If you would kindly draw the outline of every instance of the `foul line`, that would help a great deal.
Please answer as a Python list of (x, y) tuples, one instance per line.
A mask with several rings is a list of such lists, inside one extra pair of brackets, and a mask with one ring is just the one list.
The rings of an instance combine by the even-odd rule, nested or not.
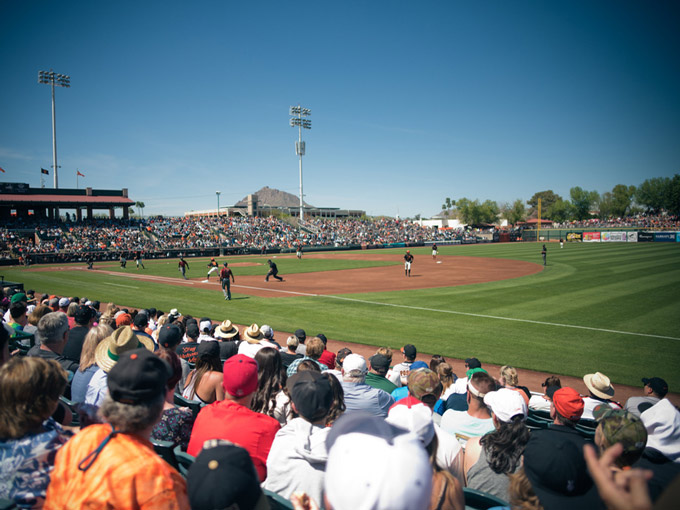
[(121, 287), (126, 288), (139, 289), (139, 287), (132, 286), (113, 283), (107, 282), (102, 282), (106, 285), (118, 286)]

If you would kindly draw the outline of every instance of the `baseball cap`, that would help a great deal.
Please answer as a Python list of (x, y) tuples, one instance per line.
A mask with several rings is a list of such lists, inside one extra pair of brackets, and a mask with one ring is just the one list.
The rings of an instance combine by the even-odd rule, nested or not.
[(211, 320), (208, 318), (202, 318), (199, 324), (199, 328), (201, 332), (209, 332), (210, 328), (211, 328), (212, 324)]
[(161, 328), (158, 334), (158, 341), (161, 346), (165, 348), (172, 348), (178, 345), (181, 341), (182, 335), (180, 330), (178, 326), (174, 324), (164, 324)]
[(95, 316), (95, 312), (90, 306), (82, 305), (78, 305), (74, 314), (74, 318), (76, 323), (81, 324), (86, 324)]
[(526, 419), (528, 409), (525, 401), (519, 391), (504, 388), (487, 393), (484, 397), (484, 402), (492, 411), (498, 420), (506, 423), (510, 423), (513, 417), (519, 415)]
[(145, 348), (128, 351), (122, 354), (117, 362), (108, 373), (107, 382), (109, 394), (113, 400), (126, 404), (136, 405), (151, 400), (166, 391), (166, 384), (172, 373), (169, 364)]
[(294, 334), (300, 341), (303, 344), (306, 338), (306, 334), (305, 330), (301, 329), (297, 329)]
[(598, 405), (593, 411), (594, 418), (600, 423), (601, 432), (609, 445), (613, 445), (620, 442), (623, 446), (623, 454), (631, 454), (629, 455), (641, 454), (646, 445), (648, 436), (646, 428), (641, 419), (629, 412), (622, 409), (617, 409), (613, 408), (607, 404)]
[(406, 344), (401, 350), (401, 351), (406, 357), (410, 359), (415, 358), (417, 354), (417, 350), (415, 346), (411, 344)]
[(138, 312), (133, 321), (134, 326), (138, 328), (145, 328), (148, 324), (149, 319), (147, 314), (144, 312), (139, 311), (141, 312)]
[(398, 427), (401, 427), (413, 433), (418, 437), (422, 444), (426, 447), (430, 444), (435, 434), (435, 430), (432, 411), (429, 407), (421, 402), (414, 404), (410, 402), (402, 402), (406, 399), (402, 399), (390, 408), (386, 421)]
[[(186, 330), (186, 335), (192, 339), (196, 339), (200, 334), (197, 324), (194, 322), (190, 322), (192, 323), (187, 323)], [(170, 325), (174, 325), (172, 324), (167, 324)]]
[(351, 372), (353, 370), (358, 370), (365, 374), (367, 371), (367, 367), (365, 358), (361, 355), (352, 353), (345, 357), (342, 363), (343, 370), (347, 373)]
[(428, 395), (436, 396), (436, 394), (441, 392), (442, 385), (437, 374), (428, 368), (423, 368), (415, 370), (412, 368), (409, 373), (407, 381), (409, 393), (419, 400)]
[(372, 368), (377, 371), (381, 370), (385, 370), (389, 369), (389, 359), (385, 356), (381, 354), (376, 354), (368, 358)]
[[(368, 508), (398, 510), (425, 510), (429, 508), (432, 486), (432, 469), (426, 451), (416, 435), (389, 423), (382, 418), (359, 411), (344, 414), (335, 422), (326, 439), (328, 457), (324, 481), (326, 498), (335, 510), (355, 510), (359, 508)], [(359, 486), (362, 490), (351, 490)]]
[(573, 421), (577, 421), (583, 413), (584, 407), (584, 402), (579, 393), (571, 387), (564, 387), (555, 391), (553, 395), (553, 403), (559, 414), (568, 419)]
[(127, 313), (121, 313), (118, 315), (117, 313), (116, 322), (116, 326), (119, 327), (124, 326), (128, 326), (132, 324), (132, 317)]
[(557, 437), (565, 434), (533, 434), (524, 449), (524, 470), (543, 508), (554, 510), (571, 510), (575, 508), (599, 508), (600, 504), (599, 496), (590, 476), (581, 449), (569, 438)]
[(224, 364), (223, 369), (223, 387), (226, 392), (233, 396), (240, 397), (248, 395), (255, 391), (258, 386), (258, 366), (256, 361), (251, 357), (241, 354), (230, 357)]
[(270, 507), (261, 489), (258, 476), (249, 453), (243, 448), (223, 439), (212, 439), (205, 442), (201, 451), (188, 471), (187, 480), (187, 490), (192, 510), (212, 510), (220, 508), (237, 508), (241, 510), (268, 510)]
[[(70, 303), (70, 302), (69, 298), (65, 297), (61, 297), (63, 298), (60, 298), (58, 303), (59, 305), (59, 307), (68, 307)], [(12, 299), (14, 300), (14, 295)], [(25, 299), (25, 294), (24, 297)]]
[(270, 339), (274, 337), (274, 332), (271, 326), (265, 324), (265, 325), (261, 326), (260, 329), (261, 333), (263, 334), (266, 339)]
[[(20, 301), (27, 301), (27, 297), (26, 294), (20, 292), (12, 295), (10, 301), (12, 304), (16, 303)], [(64, 298), (67, 299), (67, 303), (66, 307), (68, 304), (68, 298)]]
[(287, 380), (286, 386), (298, 413), (305, 419), (310, 422), (314, 422), (326, 416), (332, 403), (333, 393), (329, 380), (319, 372), (308, 370), (296, 373)]
[(477, 358), (474, 357), (465, 359), (465, 364), (467, 364), (469, 369), (480, 368), (481, 368), (481, 364), (479, 360)]
[(657, 377), (653, 377), (651, 378), (642, 378), (642, 381), (645, 386), (649, 386), (660, 398), (664, 398), (668, 391), (668, 385), (664, 379)]
[(220, 354), (220, 349), (218, 341), (204, 341), (199, 344), (197, 350), (198, 358), (201, 359), (219, 358)]

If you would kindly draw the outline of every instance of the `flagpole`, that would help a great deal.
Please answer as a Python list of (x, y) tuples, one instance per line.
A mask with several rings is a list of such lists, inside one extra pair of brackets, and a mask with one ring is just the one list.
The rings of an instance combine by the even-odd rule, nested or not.
[(76, 175), (76, 189), (79, 189), (79, 181), (78, 176), (79, 178), (79, 172), (77, 168)]

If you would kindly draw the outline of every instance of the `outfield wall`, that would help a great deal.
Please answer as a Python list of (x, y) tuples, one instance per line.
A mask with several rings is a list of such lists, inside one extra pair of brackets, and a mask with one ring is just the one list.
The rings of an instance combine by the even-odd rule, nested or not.
[(539, 231), (535, 230), (525, 230), (522, 234), (522, 241), (531, 242), (536, 242), (539, 234), (539, 241), (546, 242), (563, 240), (567, 242), (680, 242), (680, 232), (676, 231), (616, 230), (603, 230), (583, 229), (577, 230), (555, 229), (543, 229)]

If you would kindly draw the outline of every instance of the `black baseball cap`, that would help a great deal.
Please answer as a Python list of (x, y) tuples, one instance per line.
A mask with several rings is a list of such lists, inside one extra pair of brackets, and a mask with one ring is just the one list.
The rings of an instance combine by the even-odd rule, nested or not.
[(76, 323), (86, 325), (91, 319), (95, 317), (95, 311), (90, 306), (84, 305), (78, 305), (76, 309), (74, 314), (74, 318)]
[(109, 394), (113, 400), (121, 403), (135, 405), (152, 400), (166, 391), (166, 384), (172, 373), (170, 365), (150, 351), (144, 348), (124, 352), (108, 373), (107, 382)]
[(181, 342), (182, 336), (181, 332), (179, 328), (176, 324), (166, 324), (161, 327), (158, 336), (158, 342), (162, 347), (166, 348), (171, 349), (176, 346)]
[(642, 381), (645, 386), (649, 386), (660, 398), (664, 398), (668, 391), (668, 385), (664, 379), (657, 377), (653, 377), (651, 378), (642, 378)]
[(319, 420), (327, 415), (332, 402), (333, 392), (328, 379), (319, 372), (310, 370), (306, 370), (295, 374), (288, 379), (286, 385), (292, 400), (299, 414), (308, 421), (313, 422)]
[(411, 344), (406, 344), (401, 350), (401, 351), (407, 358), (412, 359), (416, 357), (417, 353), (416, 347), (415, 346)]
[(469, 358), (465, 359), (465, 364), (467, 364), (469, 369), (480, 368), (482, 366), (480, 362), (477, 358), (471, 357), (473, 358)]
[(299, 340), (303, 344), (306, 338), (306, 333), (304, 329), (297, 329), (294, 334)]
[(368, 358), (372, 368), (377, 371), (381, 370), (385, 370), (389, 369), (389, 359), (385, 356), (381, 354), (376, 354)]

